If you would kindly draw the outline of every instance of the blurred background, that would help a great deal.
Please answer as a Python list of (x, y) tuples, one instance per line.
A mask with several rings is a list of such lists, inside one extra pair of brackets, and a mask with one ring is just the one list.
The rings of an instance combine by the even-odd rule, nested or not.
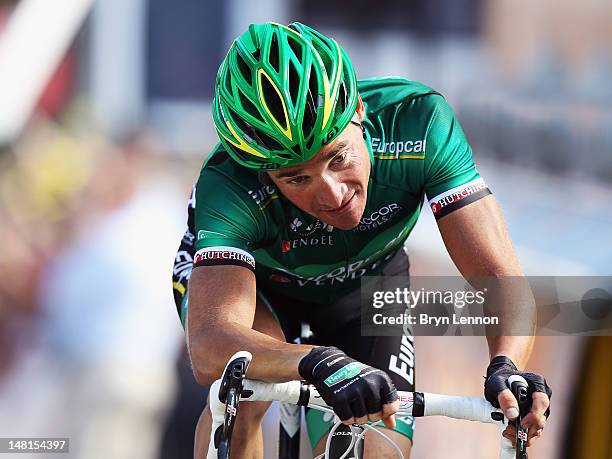
[[(193, 431), (207, 393), (194, 382), (185, 354), (184, 337), (172, 300), (170, 276), (175, 253), (186, 223), (185, 203), (203, 160), (216, 142), (210, 112), (216, 70), (232, 39), (253, 22), (304, 22), (337, 39), (350, 55), (359, 77), (398, 75), (422, 82), (442, 92), (454, 108), (472, 146), (478, 167), (503, 208), (518, 253), (527, 275), (608, 276), (612, 268), (612, 3), (606, 0), (401, 0), (258, 0), (129, 0), (0, 0), (0, 436), (70, 436), (72, 458), (191, 458)], [(612, 459), (612, 342), (609, 337), (539, 337), (529, 369), (545, 374), (554, 391), (552, 415), (542, 439), (530, 450), (533, 458)], [(480, 395), (488, 354), (482, 337), (417, 337), (417, 389)], [(496, 456), (497, 435), (492, 427), (435, 419), (418, 421), (413, 458), (488, 458)], [(414, 275), (455, 275), (430, 211), (426, 210), (408, 242)], [(272, 457), (275, 422), (273, 410), (266, 421), (270, 428), (268, 455)]]

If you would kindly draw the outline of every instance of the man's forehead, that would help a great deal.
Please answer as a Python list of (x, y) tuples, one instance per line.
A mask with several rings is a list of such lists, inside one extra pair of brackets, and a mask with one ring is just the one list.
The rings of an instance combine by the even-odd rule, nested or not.
[(281, 168), (271, 173), (277, 178), (288, 177), (298, 175), (310, 166), (320, 162), (325, 162), (343, 150), (349, 145), (349, 141), (336, 139), (332, 144), (326, 146), (313, 157), (302, 164), (298, 165)]

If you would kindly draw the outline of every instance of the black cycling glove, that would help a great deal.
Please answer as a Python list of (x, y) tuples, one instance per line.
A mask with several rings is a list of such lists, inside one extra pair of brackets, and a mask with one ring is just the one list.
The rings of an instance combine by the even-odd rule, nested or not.
[[(487, 374), (484, 387), (485, 398), (494, 406), (499, 408), (498, 396), (503, 390), (508, 389), (506, 382), (511, 375), (520, 375), (528, 382), (528, 398), (530, 402), (532, 394), (536, 392), (544, 392), (551, 400), (552, 392), (544, 377), (538, 374), (519, 371), (510, 358), (503, 356), (497, 356), (492, 359), (487, 369)], [(550, 412), (550, 407), (544, 415), (548, 416)]]
[(299, 363), (298, 370), (303, 379), (314, 385), (326, 403), (331, 406), (338, 417), (343, 421), (353, 417), (357, 418), (382, 411), (382, 405), (397, 401), (397, 391), (388, 375), (384, 372), (350, 358), (338, 348), (332, 347), (315, 347)]

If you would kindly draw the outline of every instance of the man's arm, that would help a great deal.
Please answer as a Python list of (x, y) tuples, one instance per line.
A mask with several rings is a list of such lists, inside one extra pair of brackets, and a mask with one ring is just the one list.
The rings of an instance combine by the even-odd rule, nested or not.
[[(500, 209), (494, 197), (490, 195), (457, 210), (438, 220), (438, 226), (447, 249), (456, 266), (464, 277), (476, 276), (497, 278), (522, 277), (523, 272), (515, 253)], [(531, 354), (534, 338), (532, 333), (531, 336), (487, 336), (490, 356), (504, 355), (512, 359), (519, 368), (524, 368)], [(518, 318), (522, 324), (528, 323), (535, 328), (534, 300), (530, 290), (518, 287), (508, 294), (512, 301), (511, 308), (507, 313)]]
[(221, 376), (224, 367), (231, 356), (237, 351), (246, 350), (253, 354), (253, 360), (249, 368), (249, 378), (273, 382), (281, 382), (299, 379), (298, 366), (299, 362), (310, 350), (313, 346), (289, 344), (252, 329), (256, 310), (256, 282), (254, 273), (245, 267), (228, 265), (226, 266), (203, 266), (194, 268), (189, 281), (189, 306), (186, 326), (188, 347), (195, 377), (200, 384), (209, 384)]
[[(474, 276), (500, 278), (499, 300), (502, 306), (511, 306), (501, 309), (501, 321), (517, 319), (522, 324), (528, 323), (530, 329), (535, 331), (535, 306), (532, 293), (525, 282), (508, 282), (504, 279), (522, 277), (523, 273), (511, 243), (499, 206), (493, 196), (489, 195), (475, 202), (461, 208), (439, 219), (438, 225), (448, 251), (455, 264), (464, 277)], [(509, 357), (520, 369), (524, 369), (532, 350), (534, 338), (532, 333), (527, 336), (487, 336), (490, 357), (501, 356)], [(546, 421), (545, 413), (549, 406), (550, 401), (542, 386), (542, 392), (533, 392), (531, 411), (520, 423), (528, 429), (528, 447), (541, 435)], [(518, 415), (517, 402), (509, 389), (499, 392), (498, 403), (508, 418), (513, 419)], [(502, 434), (514, 443), (516, 431), (510, 424)]]
[[(248, 378), (272, 382), (281, 382), (302, 379), (298, 367), (303, 358), (308, 354), (306, 366), (315, 366), (309, 370), (313, 373), (319, 362), (316, 355), (309, 354), (314, 346), (289, 344), (252, 329), (255, 317), (256, 305), (255, 274), (247, 268), (227, 265), (223, 266), (203, 266), (195, 268), (189, 280), (189, 305), (187, 323), (188, 346), (194, 374), (199, 384), (207, 385), (219, 378), (227, 361), (235, 351), (247, 350), (253, 354), (253, 360), (249, 367)], [(346, 390), (346, 397), (339, 393), (327, 400), (345, 423), (376, 421), (382, 420), (389, 429), (395, 426), (394, 414), (399, 408), (395, 390), (390, 379), (384, 372), (370, 368), (372, 375), (349, 387), (354, 391)], [(348, 405), (356, 396), (368, 397), (375, 393), (382, 410), (377, 412), (367, 413), (357, 420)], [(353, 361), (336, 348), (318, 347), (319, 353), (333, 354), (338, 357), (334, 362)], [(329, 367), (335, 372), (335, 367), (330, 363), (321, 367)], [(316, 382), (305, 378), (316, 386)], [(327, 375), (323, 370), (323, 378)]]

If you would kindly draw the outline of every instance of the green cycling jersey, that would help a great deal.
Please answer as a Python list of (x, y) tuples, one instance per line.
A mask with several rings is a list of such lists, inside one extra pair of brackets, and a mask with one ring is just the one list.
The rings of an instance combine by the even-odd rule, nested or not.
[(331, 303), (358, 286), (363, 275), (377, 275), (404, 243), (416, 223), (426, 197), (435, 216), (439, 218), (490, 193), (474, 164), (471, 149), (450, 107), (441, 95), (425, 85), (400, 78), (376, 78), (359, 81), (358, 88), (366, 109), (366, 117), (363, 123), (372, 166), (368, 186), (366, 208), (359, 224), (351, 230), (339, 230), (320, 221), (291, 204), (273, 185), (264, 185), (259, 180), (257, 171), (240, 166), (218, 144), (203, 166), (190, 203), (194, 208), (188, 231), (192, 234), (194, 266), (228, 264), (240, 265), (255, 271), (258, 285), (277, 293), (314, 303)]

